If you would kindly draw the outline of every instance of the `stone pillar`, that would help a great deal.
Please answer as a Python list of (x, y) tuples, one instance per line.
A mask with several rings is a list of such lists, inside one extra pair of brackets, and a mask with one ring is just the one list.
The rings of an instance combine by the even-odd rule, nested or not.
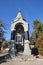
[(29, 40), (29, 31), (26, 31), (24, 32), (25, 40)]
[(15, 30), (14, 30), (12, 31), (11, 32), (11, 40), (15, 40)]
[(23, 55), (27, 55), (27, 56), (31, 55), (31, 51), (29, 45), (29, 41), (27, 39), (24, 43), (24, 50)]

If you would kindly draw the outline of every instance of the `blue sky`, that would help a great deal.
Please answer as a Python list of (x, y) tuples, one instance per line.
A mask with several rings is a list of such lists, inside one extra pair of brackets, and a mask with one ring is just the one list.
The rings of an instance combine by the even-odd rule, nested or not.
[(30, 30), (30, 36), (33, 30), (33, 21), (37, 19), (39, 19), (43, 24), (43, 0), (0, 0), (0, 20), (4, 20), (2, 21), (6, 24), (7, 30), (6, 29), (7, 34), (6, 32), (5, 36), (7, 40), (10, 39), (11, 35), (11, 26), (10, 25), (12, 24), (10, 24), (14, 19), (19, 11), (20, 8), (22, 13), (22, 14), (25, 19), (26, 19), (29, 24), (30, 28), (29, 26)]

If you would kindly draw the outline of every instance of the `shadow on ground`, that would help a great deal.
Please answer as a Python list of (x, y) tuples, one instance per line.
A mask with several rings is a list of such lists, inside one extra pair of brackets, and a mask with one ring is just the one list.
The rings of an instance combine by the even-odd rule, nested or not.
[(0, 57), (0, 65), (2, 63), (7, 62), (7, 59), (11, 59), (11, 57), (8, 53), (7, 55), (1, 56)]

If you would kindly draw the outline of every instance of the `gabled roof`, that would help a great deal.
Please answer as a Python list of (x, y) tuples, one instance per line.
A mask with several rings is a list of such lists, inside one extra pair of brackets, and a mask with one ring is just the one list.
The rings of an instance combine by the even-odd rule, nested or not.
[(22, 16), (21, 11), (19, 11), (16, 17), (17, 18), (22, 18)]
[(21, 11), (19, 11), (15, 19), (13, 20), (16, 21), (20, 19), (24, 19), (22, 20), (26, 21), (23, 17)]
[(15, 26), (15, 25), (19, 23), (20, 24), (22, 24), (25, 29), (25, 31), (28, 30), (28, 24), (24, 18), (22, 16), (21, 11), (19, 11), (16, 17), (12, 23), (11, 24), (12, 30), (14, 30)]

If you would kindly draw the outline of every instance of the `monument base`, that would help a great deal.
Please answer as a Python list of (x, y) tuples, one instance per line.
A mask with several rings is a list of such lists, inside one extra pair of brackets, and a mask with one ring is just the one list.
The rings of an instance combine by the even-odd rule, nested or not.
[(31, 56), (29, 55), (31, 55), (31, 51), (29, 47), (29, 43), (30, 43), (27, 39), (24, 43), (24, 50), (23, 55)]
[(11, 40), (10, 48), (9, 49), (9, 53), (11, 57), (14, 56), (15, 56), (15, 47), (14, 40)]

